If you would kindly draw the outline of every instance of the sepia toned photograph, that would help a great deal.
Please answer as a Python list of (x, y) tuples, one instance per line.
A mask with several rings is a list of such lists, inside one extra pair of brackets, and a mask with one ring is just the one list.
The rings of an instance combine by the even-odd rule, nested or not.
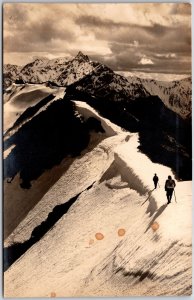
[(18, 298), (35, 297), (75, 297), (188, 296), (192, 294), (192, 136), (191, 21), (191, 3), (33, 3), (3, 3), (3, 80), (2, 85), (3, 97), (3, 255), (4, 297)]

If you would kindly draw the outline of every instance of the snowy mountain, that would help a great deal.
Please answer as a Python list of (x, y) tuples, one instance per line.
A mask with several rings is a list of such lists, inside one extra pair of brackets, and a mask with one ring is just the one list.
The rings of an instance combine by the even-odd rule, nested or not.
[(31, 63), (28, 64), (22, 68), (19, 75), (19, 79), (24, 82), (31, 83), (42, 83), (50, 81), (60, 86), (65, 86), (74, 82), (78, 80), (90, 72), (94, 69), (94, 63), (89, 61), (88, 57), (80, 52), (79, 52), (77, 56), (73, 59), (69, 61), (67, 59), (59, 58), (50, 60), (46, 58), (38, 58)]
[[(162, 82), (134, 77), (126, 78), (114, 72), (106, 66), (99, 63), (90, 61), (87, 56), (80, 52), (75, 58), (69, 61), (61, 58), (52, 60), (40, 58), (22, 68), (18, 79), (22, 82), (26, 81), (31, 82), (22, 85), (18, 84), (11, 86), (5, 91), (4, 100), (7, 104), (7, 111), (9, 115), (9, 120), (16, 120), (18, 116), (24, 112), (21, 108), (25, 98), (25, 110), (30, 102), (33, 94), (38, 101), (48, 95), (53, 93), (53, 89), (60, 89), (64, 93), (65, 88), (65, 100), (84, 100), (90, 105), (99, 110), (101, 114), (120, 126), (132, 132), (139, 132), (141, 141), (140, 147), (154, 162), (161, 162), (158, 152), (160, 153), (164, 163), (175, 170), (179, 178), (190, 179), (191, 171), (189, 166), (191, 151), (190, 141), (191, 135), (191, 80), (189, 79), (173, 82)], [(177, 164), (176, 154), (177, 148), (181, 158)], [(10, 124), (8, 120), (4, 128), (9, 130)], [(18, 105), (11, 105), (10, 98), (13, 103), (16, 101)], [(43, 85), (39, 82), (46, 81)], [(45, 88), (47, 91), (45, 95)], [(50, 91), (46, 88), (49, 87)]]
[[(75, 58), (69, 61), (65, 58), (48, 59), (43, 57), (37, 58), (32, 62), (23, 67), (24, 68), (10, 65), (4, 65), (4, 87), (6, 88), (14, 82), (23, 83), (32, 83), (37, 84), (49, 82), (62, 87), (68, 86), (83, 79), (81, 83), (87, 85), (87, 90), (90, 90), (90, 94), (98, 92), (99, 96), (104, 92), (109, 95), (113, 93), (116, 101), (127, 97), (133, 99), (140, 97), (146, 97), (150, 95), (157, 96), (162, 100), (167, 107), (171, 109), (185, 119), (191, 117), (191, 78), (189, 78), (168, 82), (142, 78), (135, 76), (121, 76), (126, 73), (120, 71), (121, 75), (112, 71), (111, 69), (100, 63), (91, 61), (88, 57), (81, 52), (79, 52)], [(80, 86), (80, 90), (86, 90), (86, 86)], [(88, 80), (84, 80), (86, 76)]]
[[(166, 81), (156, 80), (152, 78), (144, 78), (147, 76), (140, 74), (141, 76), (139, 77), (131, 72), (125, 72), (121, 71), (116, 73), (128, 78), (127, 79), (131, 85), (138, 84), (142, 85), (149, 94), (153, 96), (157, 96), (163, 101), (166, 106), (178, 114), (184, 119), (191, 118), (191, 106), (192, 86), (191, 77), (185, 78), (178, 80)], [(156, 77), (159, 77), (158, 73)], [(148, 75), (151, 77), (151, 74)], [(173, 75), (170, 76), (173, 77)]]
[(127, 82), (126, 78), (114, 73), (113, 71), (104, 65), (99, 64), (92, 72), (73, 84), (69, 85), (69, 89), (73, 88), (80, 93), (87, 94), (96, 98), (104, 97), (113, 101), (120, 101), (124, 100), (128, 101), (136, 99), (140, 97), (147, 97), (150, 95), (142, 85), (139, 81), (132, 84)]
[[(70, 100), (76, 100), (85, 101), (100, 112), (103, 116), (109, 119), (114, 123), (131, 132), (139, 132), (140, 136), (140, 149), (150, 157), (153, 161), (162, 163), (174, 169), (179, 178), (189, 179), (191, 175), (191, 160), (191, 146), (190, 142), (191, 138), (191, 118), (183, 119), (164, 104), (159, 97), (150, 95), (143, 86), (138, 77), (135, 81), (125, 84), (125, 78), (105, 69), (100, 68), (98, 73), (98, 69), (94, 71), (80, 80), (70, 85), (66, 88), (65, 99)], [(179, 160), (177, 163), (177, 150), (179, 154)]]
[[(91, 74), (91, 80), (96, 82), (94, 88), (100, 91), (101, 88), (107, 86), (107, 95), (112, 91), (119, 96), (114, 99), (117, 100), (124, 95), (134, 99), (140, 96), (145, 97), (149, 95), (149, 94), (142, 85), (141, 83), (129, 84), (127, 80), (124, 77), (114, 73), (113, 71), (104, 65), (96, 62), (90, 61), (88, 57), (81, 52), (79, 52), (75, 58), (69, 61), (61, 59), (54, 59), (50, 60), (46, 58), (38, 58), (31, 63), (28, 64), (21, 69), (18, 78), (19, 81), (25, 83), (32, 83), (37, 84), (41, 83), (50, 82), (62, 87), (67, 86), (82, 79)], [(90, 86), (87, 87), (90, 89)], [(93, 85), (91, 88), (93, 89)]]
[(137, 82), (143, 85), (146, 90), (152, 95), (157, 96), (163, 101), (165, 105), (181, 116), (181, 117), (185, 119), (191, 117), (191, 108), (192, 86), (191, 77), (179, 80), (169, 82), (165, 81), (157, 81), (159, 80), (140, 78), (132, 76), (128, 76), (127, 78), (131, 85)]
[[(89, 58), (85, 55), (83, 53), (79, 52), (77, 56), (73, 59), (69, 61), (65, 58), (48, 59), (43, 57), (37, 58), (32, 62), (22, 67), (18, 67), (13, 65), (5, 65), (3, 73), (4, 73), (4, 79), (6, 82), (6, 87), (13, 83), (16, 79), (24, 83), (32, 83), (36, 84), (43, 83), (50, 81), (58, 85), (63, 86), (67, 85), (79, 79), (86, 74), (93, 70), (95, 63), (89, 61)], [(7, 77), (9, 77), (9, 83), (7, 78)]]
[(5, 90), (14, 82), (18, 79), (18, 74), (19, 74), (22, 67), (16, 65), (6, 64), (3, 67), (3, 90)]
[[(98, 129), (101, 132), (101, 127), (97, 121), (91, 119), (84, 121), (81, 117), (75, 110), (73, 102), (63, 100), (64, 88), (53, 89), (40, 85), (35, 86), (27, 85), (20, 89), (17, 86), (17, 94), (4, 105), (5, 112), (4, 117), (4, 127), (7, 129), (4, 136), (4, 177), (6, 185), (5, 188), (5, 200), (4, 213), (7, 214), (11, 206), (15, 207), (13, 219), (16, 213), (17, 217), (13, 222), (12, 217), (5, 219), (5, 236), (10, 233), (28, 211), (29, 207), (26, 203), (26, 196), (31, 206), (36, 204), (55, 181), (59, 179), (61, 172), (64, 172), (75, 156), (79, 156), (82, 150), (86, 148), (90, 139), (90, 131)], [(62, 167), (56, 167), (64, 160)], [(24, 211), (20, 208), (24, 206)]]
[[(183, 114), (187, 108), (186, 103), (188, 94), (184, 91), (191, 85), (189, 79), (182, 82), (183, 88), (177, 83), (162, 83), (147, 81), (140, 78), (126, 78), (114, 72), (106, 66), (92, 61), (80, 52), (75, 58), (69, 61), (62, 58), (53, 60), (39, 58), (24, 67), (17, 73), (17, 68), (7, 68), (15, 79), (4, 92), (4, 255), (5, 285), (4, 289), (6, 297), (53, 297), (106, 296), (181, 296), (192, 295), (192, 240), (191, 236), (192, 212), (191, 180), (192, 176), (191, 119), (188, 113)], [(169, 174), (176, 180), (176, 192), (173, 196), (172, 203), (168, 205), (164, 188), (165, 180)], [(158, 173), (160, 186), (154, 191), (152, 178), (154, 173)], [(170, 99), (170, 95), (180, 93), (186, 98)]]
[(4, 132), (7, 132), (11, 130), (15, 123), (15, 122), (19, 122), (21, 116), (25, 115), (28, 110), (32, 107), (36, 107), (37, 104), (43, 100), (43, 104), (45, 99), (51, 99), (47, 101), (49, 102), (53, 99), (57, 99), (64, 96), (64, 92), (65, 88), (54, 87), (49, 84), (21, 84), (13, 84), (8, 88), (7, 88), (4, 94)]
[[(26, 202), (26, 197), (20, 204), (20, 210), (10, 215), (13, 222), (17, 220), (18, 214), (23, 217), (19, 223), (5, 241), (5, 253), (6, 269), (5, 276), (5, 297), (47, 297), (112, 296), (187, 296), (192, 294), (192, 238), (191, 234), (192, 214), (191, 182), (177, 182), (176, 195), (171, 204), (167, 206), (165, 192), (163, 187), (166, 178), (169, 174), (174, 175), (170, 169), (160, 164), (156, 164), (138, 150), (139, 144), (139, 136), (123, 130), (99, 114), (84, 102), (74, 102), (76, 115), (82, 116), (82, 120), (95, 119), (100, 123), (104, 132), (93, 132), (91, 140), (79, 157), (75, 157), (69, 162), (64, 160), (55, 170), (55, 175), (61, 167), (60, 177), (45, 192), (36, 204), (32, 205), (32, 199)], [(152, 176), (156, 171), (159, 176), (161, 185), (158, 189), (153, 190)], [(16, 191), (17, 177), (11, 184), (7, 183), (7, 187), (15, 191), (16, 196), (20, 191)], [(41, 181), (42, 187), (48, 184), (48, 174), (47, 179), (42, 177)], [(31, 190), (34, 186), (38, 191), (37, 181), (33, 181)], [(65, 105), (65, 101), (57, 100), (58, 103)], [(66, 113), (71, 115), (71, 105)]]

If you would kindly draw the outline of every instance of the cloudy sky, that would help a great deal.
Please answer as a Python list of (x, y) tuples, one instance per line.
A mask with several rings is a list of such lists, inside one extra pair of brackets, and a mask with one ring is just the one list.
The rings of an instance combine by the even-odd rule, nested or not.
[(4, 21), (4, 63), (20, 64), (21, 65), (25, 64), (37, 56), (45, 56), (49, 58), (62, 57), (73, 57), (80, 50), (91, 58), (104, 63), (115, 70), (169, 73), (180, 74), (189, 74), (191, 71), (191, 9), (190, 4), (161, 4), (157, 3), (147, 4), (99, 4), (31, 4), (33, 3), (23, 4), (4, 4), (3, 13)]

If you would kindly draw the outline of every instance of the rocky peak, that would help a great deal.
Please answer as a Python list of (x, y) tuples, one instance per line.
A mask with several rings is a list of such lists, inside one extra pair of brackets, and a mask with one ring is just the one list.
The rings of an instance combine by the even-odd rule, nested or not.
[(81, 61), (85, 61), (89, 62), (89, 59), (87, 55), (85, 55), (80, 51), (79, 51), (75, 58), (77, 60)]

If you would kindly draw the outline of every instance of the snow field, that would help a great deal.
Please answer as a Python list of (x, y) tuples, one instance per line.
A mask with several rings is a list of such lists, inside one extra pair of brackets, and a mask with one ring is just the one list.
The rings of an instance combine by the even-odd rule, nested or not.
[(6, 95), (5, 93), (5, 97), (7, 97), (7, 101), (4, 105), (4, 132), (12, 126), (17, 119), (19, 114), (20, 115), (29, 107), (30, 103), (32, 106), (36, 104), (40, 101), (42, 100), (49, 95), (53, 94), (55, 97), (49, 104), (53, 101), (63, 97), (64, 95), (64, 90), (66, 89), (62, 88), (52, 89), (46, 86), (42, 85), (27, 84), (23, 85), (19, 85), (13, 84), (13, 89), (12, 87), (13, 93), (10, 95)]
[[(25, 241), (30, 235), (33, 228), (41, 223), (58, 203), (63, 203), (77, 193), (82, 192), (76, 201), (65, 215), (35, 244), (5, 272), (5, 297), (49, 297), (54, 292), (57, 297), (84, 296), (126, 296), (191, 295), (191, 269), (192, 265), (191, 256), (191, 182), (178, 182), (176, 189), (176, 200), (167, 206), (164, 185), (167, 176), (172, 174), (170, 169), (161, 165), (152, 163), (147, 156), (138, 151), (138, 135), (124, 132), (118, 127), (100, 116), (84, 102), (76, 102), (77, 111), (86, 118), (93, 116), (99, 119), (108, 137), (102, 141), (92, 150), (76, 160), (20, 224), (13, 233), (9, 241)], [(153, 191), (153, 174), (158, 173), (160, 187)], [(118, 235), (118, 229), (124, 229), (125, 233), (122, 237)], [(96, 239), (96, 233), (101, 233), (104, 237), (100, 240)], [(152, 225), (156, 221), (159, 229), (153, 230)], [(84, 189), (93, 184), (89, 190)]]

